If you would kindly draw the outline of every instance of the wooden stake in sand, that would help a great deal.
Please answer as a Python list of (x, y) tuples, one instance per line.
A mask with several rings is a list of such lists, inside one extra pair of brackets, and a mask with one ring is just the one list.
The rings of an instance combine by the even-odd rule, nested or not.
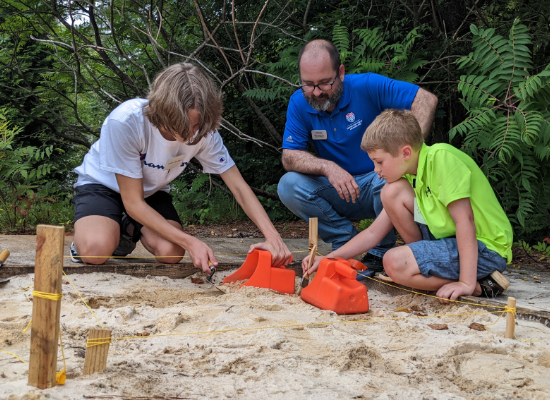
[[(34, 296), (33, 303), (30, 358), (29, 365), (28, 384), (43, 389), (56, 386), (56, 375), (60, 313), (61, 301), (52, 300)], [(37, 243), (35, 264), (34, 291), (55, 295), (61, 293), (64, 240), (65, 227), (38, 225), (37, 230)]]
[[(309, 242), (308, 249), (310, 250), (314, 247), (316, 248), (314, 255), (316, 254), (318, 246), (318, 218), (316, 217), (314, 218), (309, 218)], [(315, 271), (309, 278), (309, 280), (311, 280), (315, 277), (316, 273)]]
[(318, 218), (309, 218), (309, 242), (308, 249), (311, 249), (314, 245), (317, 246), (318, 244)]
[(94, 345), (91, 343), (93, 347), (88, 347), (86, 351), (83, 375), (88, 375), (103, 371), (106, 367), (111, 334), (111, 330), (101, 329), (90, 329), (88, 336), (88, 339), (106, 339), (101, 341), (106, 343)]
[[(507, 312), (506, 327), (505, 334), (505, 338), (511, 338), (511, 339), (515, 337), (515, 313), (509, 311)], [(516, 307), (516, 299), (513, 297), (508, 297), (507, 307), (510, 308), (515, 309)]]

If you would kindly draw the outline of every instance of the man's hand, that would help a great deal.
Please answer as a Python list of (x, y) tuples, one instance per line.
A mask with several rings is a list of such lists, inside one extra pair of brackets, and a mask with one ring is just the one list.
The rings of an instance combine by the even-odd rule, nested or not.
[(466, 284), (459, 281), (446, 284), (437, 291), (436, 295), (442, 299), (439, 299), (440, 303), (445, 304), (449, 304), (450, 302), (443, 299), (455, 300), (459, 297), (463, 295), (471, 295), (475, 289), (475, 284), (472, 288)]
[(195, 267), (202, 269), (203, 272), (209, 275), (211, 273), (209, 265), (209, 260), (216, 267), (218, 263), (210, 247), (203, 242), (193, 237), (190, 241), (190, 245), (186, 246), (190, 257)]
[(287, 265), (291, 262), (292, 258), (292, 254), (286, 245), (279, 236), (279, 238), (275, 240), (268, 240), (262, 243), (258, 243), (250, 246), (248, 253), (252, 253), (256, 249), (261, 250), (265, 250), (270, 252), (272, 257), (272, 267), (283, 267)]
[(314, 256), (314, 261), (311, 267), (308, 272), (308, 265), (310, 256), (309, 255), (304, 258), (302, 262), (302, 266), (303, 274), (305, 275), (306, 273), (311, 276), (311, 274), (315, 272), (318, 268), (320, 264), (321, 261), (327, 257), (321, 256)]
[(346, 171), (337, 165), (333, 164), (326, 170), (326, 176), (338, 193), (341, 199), (345, 199), (347, 203), (351, 200), (354, 204), (360, 193), (359, 187), (352, 176)]

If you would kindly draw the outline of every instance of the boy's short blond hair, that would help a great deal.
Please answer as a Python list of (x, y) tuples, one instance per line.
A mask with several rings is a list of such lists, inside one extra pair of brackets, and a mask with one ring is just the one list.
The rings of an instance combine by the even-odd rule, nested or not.
[[(151, 90), (147, 97), (148, 101), (144, 108), (144, 114), (154, 126), (160, 129), (172, 131), (176, 133), (186, 140), (193, 139), (187, 144), (196, 144), (210, 132), (218, 128), (223, 109), (221, 93), (210, 79), (195, 65), (188, 63), (178, 63), (166, 68), (156, 77)], [(200, 115), (199, 130), (197, 136), (190, 135), (190, 124), (188, 113), (191, 109), (197, 110)]]
[(382, 112), (367, 128), (363, 136), (361, 144), (361, 149), (366, 152), (373, 151), (379, 149), (387, 152), (396, 158), (402, 146), (409, 145), (416, 151), (420, 150), (424, 141), (420, 127), (414, 115), (409, 110), (403, 110), (389, 109)]

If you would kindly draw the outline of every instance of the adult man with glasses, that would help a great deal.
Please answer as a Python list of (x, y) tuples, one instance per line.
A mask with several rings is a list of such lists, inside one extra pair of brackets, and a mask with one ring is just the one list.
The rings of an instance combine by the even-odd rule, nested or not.
[[(413, 84), (394, 80), (372, 73), (346, 75), (337, 49), (330, 41), (315, 40), (306, 44), (301, 50), (298, 57), (298, 65), (301, 81), (300, 89), (293, 94), (289, 103), (283, 142), (282, 164), (287, 171), (278, 184), (278, 193), (283, 203), (296, 215), (306, 220), (316, 216), (319, 221), (319, 235), (326, 242), (332, 244), (332, 250), (339, 248), (358, 233), (350, 221), (375, 217), (382, 211), (380, 192), (386, 181), (374, 174), (374, 166), (367, 154), (360, 149), (362, 135), (373, 120), (385, 109), (410, 109), (420, 124), (424, 137), (428, 135), (438, 102), (437, 97)], [(383, 241), (363, 258), (370, 270), (382, 270), (381, 258), (387, 250), (395, 245), (395, 234), (391, 231)], [(318, 157), (306, 151), (308, 142), (312, 143)]]

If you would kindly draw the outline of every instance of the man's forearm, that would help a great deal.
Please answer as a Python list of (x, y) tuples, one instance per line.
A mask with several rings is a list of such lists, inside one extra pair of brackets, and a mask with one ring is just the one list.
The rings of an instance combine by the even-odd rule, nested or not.
[(431, 93), (421, 88), (420, 87), (411, 106), (411, 112), (416, 118), (422, 131), (424, 138), (428, 136), (433, 122), (438, 102), (438, 98)]
[(331, 168), (338, 166), (333, 162), (325, 159), (319, 158), (306, 151), (300, 150), (295, 150), (283, 149), (282, 161), (283, 167), (288, 171), (292, 171), (306, 174), (327, 176), (327, 171)]

